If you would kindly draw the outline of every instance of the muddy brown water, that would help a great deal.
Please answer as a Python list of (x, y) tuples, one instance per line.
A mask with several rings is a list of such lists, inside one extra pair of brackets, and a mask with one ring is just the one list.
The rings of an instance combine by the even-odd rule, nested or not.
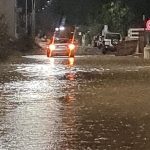
[(49, 59), (42, 55), (24, 56), (22, 61), (18, 63), (0, 65), (0, 150), (149, 150), (150, 148), (150, 65), (150, 61), (144, 61), (140, 58), (128, 57), (102, 56), (78, 56), (74, 59), (64, 58), (65, 57)]

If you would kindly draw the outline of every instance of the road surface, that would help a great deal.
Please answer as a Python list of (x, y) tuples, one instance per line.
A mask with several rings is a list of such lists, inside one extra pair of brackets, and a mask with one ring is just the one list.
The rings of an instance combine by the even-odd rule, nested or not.
[(33, 55), (29, 56), (24, 56), (21, 62), (10, 64), (1, 64), (0, 69), (0, 150), (150, 150), (150, 91), (150, 62), (138, 58), (107, 56), (77, 56), (75, 59), (62, 57), (48, 58), (44, 55)]

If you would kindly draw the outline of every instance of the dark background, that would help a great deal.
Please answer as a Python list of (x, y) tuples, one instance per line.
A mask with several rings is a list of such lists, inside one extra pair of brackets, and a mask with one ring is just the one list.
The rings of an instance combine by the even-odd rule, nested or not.
[[(150, 16), (150, 10), (149, 12), (150, 5), (150, 1), (148, 0), (116, 0), (112, 1), (108, 0), (52, 0), (50, 4), (48, 6), (47, 0), (35, 0), (36, 4), (36, 20), (37, 28), (40, 29), (45, 30), (49, 30), (59, 25), (61, 21), (64, 16), (66, 17), (66, 24), (69, 25), (75, 25), (86, 26), (91, 27), (92, 24), (96, 24), (97, 26), (101, 26), (105, 24), (112, 24), (112, 26), (110, 26), (111, 30), (120, 30), (120, 32), (125, 33), (126, 30), (130, 27), (143, 27), (144, 25), (143, 14), (147, 20)], [(122, 13), (118, 11), (118, 14), (113, 14), (117, 16), (114, 19), (114, 20), (110, 17), (109, 21), (107, 18), (111, 15), (106, 13), (108, 12), (107, 8), (110, 7), (112, 2), (117, 3), (115, 2), (119, 2), (121, 5), (120, 10), (123, 10), (124, 7), (128, 9), (128, 13), (121, 18), (120, 23), (118, 20), (118, 25), (119, 26), (115, 27), (116, 23), (115, 19), (117, 20), (117, 17)], [(23, 12), (25, 12), (25, 0), (18, 0), (18, 6), (23, 8)], [(28, 0), (28, 11), (31, 12), (31, 0)], [(44, 8), (44, 10), (41, 9)]]

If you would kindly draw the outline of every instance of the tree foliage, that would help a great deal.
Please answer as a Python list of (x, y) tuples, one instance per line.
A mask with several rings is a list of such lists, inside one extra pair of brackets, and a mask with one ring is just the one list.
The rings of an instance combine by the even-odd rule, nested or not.
[(133, 18), (134, 17), (132, 12), (129, 7), (122, 2), (120, 1), (116, 1), (114, 2), (110, 2), (104, 5), (103, 5), (98, 18), (99, 22), (103, 24), (107, 24), (109, 26), (110, 30), (114, 31), (115, 32), (120, 32), (124, 34), (127, 29), (130, 25), (131, 22)]
[[(124, 33), (132, 21), (132, 20), (134, 16), (129, 7), (129, 6), (120, 0), (113, 1), (109, 2), (111, 1), (90, 0), (86, 0), (86, 2), (83, 0), (75, 0), (77, 1), (69, 0), (55, 0), (53, 5), (55, 13), (59, 15), (61, 19), (61, 16), (66, 16), (67, 20), (67, 23), (72, 24), (82, 25), (85, 26), (89, 26), (89, 28), (96, 31), (98, 27), (102, 28), (102, 25), (107, 24), (109, 24), (108, 25), (112, 31), (116, 31)], [(93, 28), (91, 27), (92, 25), (93, 27)], [(95, 30), (94, 28), (95, 26)]]
[[(108, 24), (110, 29), (110, 30), (115, 31), (121, 32), (125, 34), (126, 30), (130, 27), (132, 26), (136, 26), (140, 27), (143, 20), (142, 21), (142, 16), (143, 14), (148, 18), (150, 14), (149, 10), (150, 4), (149, 0), (119, 0), (111, 0), (113, 1), (107, 0), (56, 0), (52, 0), (51, 7), (49, 7), (48, 15), (49, 15), (53, 16), (53, 20), (55, 23), (53, 24), (58, 24), (63, 16), (66, 16), (66, 23), (69, 24), (73, 24), (92, 27), (90, 26), (93, 26), (97, 28), (103, 26), (101, 25)], [(43, 6), (46, 1), (47, 0), (37, 0), (37, 5), (38, 7)]]

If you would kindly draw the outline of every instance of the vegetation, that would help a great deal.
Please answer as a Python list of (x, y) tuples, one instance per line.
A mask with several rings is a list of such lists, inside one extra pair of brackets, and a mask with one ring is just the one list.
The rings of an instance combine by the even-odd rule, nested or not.
[[(120, 32), (124, 35), (126, 35), (127, 29), (130, 27), (143, 27), (143, 16), (144, 14), (146, 18), (149, 18), (150, 14), (149, 10), (150, 4), (149, 0), (115, 0), (109, 1), (111, 0), (85, 0), (87, 1), (81, 0), (55, 0), (51, 1), (50, 5), (47, 4), (47, 0), (36, 0), (36, 8), (38, 13), (37, 18), (37, 26), (43, 30), (47, 29), (49, 31), (60, 23), (62, 18), (65, 16), (66, 18), (66, 23), (86, 27), (88, 31), (90, 28), (91, 34), (97, 33), (97, 31), (102, 29), (103, 25), (108, 24), (110, 30), (112, 31), (116, 31)], [(24, 8), (25, 4), (26, 3), (21, 1), (23, 0), (18, 0), (19, 7), (20, 7)], [(29, 1), (29, 10), (31, 13), (31, 1)], [(42, 8), (46, 8), (43, 11)], [(45, 19), (42, 18), (44, 17)]]
[[(114, 2), (109, 2), (103, 5), (102, 6), (99, 10), (95, 16), (93, 20), (90, 18), (93, 18), (89, 16), (88, 20), (91, 21), (87, 24), (90, 26), (90, 29), (92, 25), (93, 27), (93, 21), (96, 25), (97, 24), (97, 26), (94, 27), (96, 28), (99, 26), (101, 26), (101, 30), (102, 29), (104, 25), (108, 25), (110, 31), (115, 32), (119, 32), (123, 34), (121, 35), (126, 35), (127, 30), (131, 25), (132, 20), (134, 16), (132, 12), (129, 7), (120, 1), (119, 0)], [(91, 31), (96, 30), (93, 28), (93, 30)]]
[[(126, 31), (129, 27), (134, 26), (139, 27), (143, 26), (143, 16), (144, 14), (146, 18), (149, 18), (150, 14), (149, 7), (150, 9), (150, 4), (149, 0), (111, 0), (113, 1), (107, 0), (56, 0), (52, 0), (50, 4), (48, 6), (47, 0), (36, 0), (36, 8), (38, 13), (37, 18), (37, 24), (41, 26), (43, 30), (44, 29), (47, 28), (47, 30), (59, 24), (62, 17), (66, 15), (66, 23), (71, 24), (86, 26), (90, 28), (93, 24), (96, 29), (100, 26), (102, 27), (104, 24), (108, 24), (111, 31), (119, 30), (121, 33), (126, 34)], [(18, 6), (24, 8), (25, 4), (25, 1), (19, 0), (18, 1)], [(31, 12), (31, 1), (28, 1), (29, 5), (28, 7), (30, 12)], [(46, 8), (43, 11), (42, 8)], [(44, 17), (45, 19), (42, 18)]]
[(125, 35), (127, 30), (131, 25), (131, 21), (133, 18), (134, 17), (132, 12), (128, 6), (124, 4), (120, 1), (115, 1), (117, 2), (110, 2), (102, 6), (101, 12), (98, 19), (102, 18), (101, 19), (102, 24), (106, 24), (109, 25), (110, 30), (115, 32), (119, 32)]
[(150, 4), (147, 0), (140, 0), (136, 1), (136, 0), (131, 1), (127, 0), (115, 0), (111, 1), (105, 0), (100, 1), (98, 0), (86, 0), (86, 2), (82, 0), (75, 0), (77, 1), (69, 0), (57, 0), (53, 1), (53, 10), (57, 16), (60, 16), (59, 19), (63, 16), (66, 16), (67, 20), (66, 19), (66, 23), (70, 24), (74, 24), (82, 26), (87, 26), (90, 30), (92, 29), (92, 34), (94, 33), (93, 32), (97, 32), (98, 28), (102, 29), (103, 25), (108, 24), (110, 30), (112, 31), (116, 31), (120, 32), (124, 35), (126, 35), (127, 31), (128, 28), (133, 27), (143, 27), (143, 22), (142, 18), (143, 14), (148, 18), (150, 14), (148, 10), (149, 10)]

